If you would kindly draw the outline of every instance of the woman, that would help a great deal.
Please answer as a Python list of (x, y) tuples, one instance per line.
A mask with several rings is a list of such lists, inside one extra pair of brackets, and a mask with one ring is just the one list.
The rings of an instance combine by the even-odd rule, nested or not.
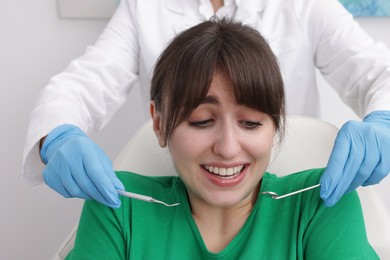
[(323, 170), (315, 169), (279, 178), (265, 171), (268, 165), (276, 133), (283, 137), (284, 99), (283, 82), (276, 59), (266, 42), (255, 29), (229, 20), (223, 19), (204, 22), (181, 33), (170, 43), (157, 62), (152, 81), (150, 110), (153, 121), (153, 127), (161, 147), (168, 147), (179, 177), (148, 177), (126, 172), (116, 173), (126, 190), (151, 196), (170, 203), (179, 202), (178, 207), (169, 207), (122, 197), (120, 209), (113, 209), (93, 201), (87, 201), (84, 207), (74, 248), (67, 259), (310, 259), (378, 259), (377, 255), (367, 241), (362, 214), (357, 194), (353, 192), (343, 197), (335, 207), (326, 208), (320, 198), (318, 189), (309, 191), (277, 201), (261, 193), (270, 190), (282, 194), (318, 183)]

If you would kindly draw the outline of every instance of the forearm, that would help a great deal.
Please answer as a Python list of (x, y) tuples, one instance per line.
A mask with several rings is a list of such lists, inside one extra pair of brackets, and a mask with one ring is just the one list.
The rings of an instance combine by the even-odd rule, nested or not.
[[(41, 162), (39, 154), (39, 143), (42, 137), (46, 136), (51, 130), (63, 124), (73, 124), (87, 133), (101, 129), (106, 124), (125, 101), (130, 88), (138, 79), (138, 46), (135, 31), (128, 26), (131, 22), (128, 17), (125, 1), (122, 2), (116, 14), (94, 46), (89, 48), (85, 54), (71, 63), (66, 70), (52, 78), (47, 86), (42, 90), (30, 117), (26, 138), (23, 157), (23, 179), (30, 184), (38, 184), (43, 182), (41, 174), (44, 166)], [(122, 47), (127, 45), (127, 49)]]
[(45, 165), (45, 163), (42, 158), (40, 154), (43, 144), (47, 136), (47, 135), (43, 137), (42, 137), (39, 142), (39, 150), (38, 148), (39, 155), (41, 159), (42, 163), (44, 163)]
[(384, 44), (375, 42), (370, 35), (365, 32), (353, 18), (341, 5), (338, 1), (317, 0), (312, 2), (312, 8), (306, 15), (302, 15), (306, 25), (305, 30), (308, 36), (308, 40), (313, 43), (313, 53), (316, 65), (329, 83), (338, 93), (343, 101), (349, 106), (362, 118), (371, 112), (377, 110), (390, 110), (390, 68), (390, 50)]

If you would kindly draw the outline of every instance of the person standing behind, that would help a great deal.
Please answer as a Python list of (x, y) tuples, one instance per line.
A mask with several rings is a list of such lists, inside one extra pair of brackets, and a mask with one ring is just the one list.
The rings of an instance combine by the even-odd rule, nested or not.
[(25, 182), (32, 185), (44, 182), (65, 197), (76, 197), (95, 200), (112, 207), (119, 207), (120, 203), (116, 190), (124, 187), (115, 175), (110, 160), (99, 147), (88, 137), (88, 133), (102, 129), (126, 100), (127, 94), (134, 85), (140, 83), (144, 101), (149, 89), (150, 74), (157, 58), (168, 42), (178, 33), (215, 15), (232, 17), (254, 27), (263, 34), (278, 58), (284, 79), (288, 114), (319, 116), (319, 99), (314, 68), (319, 70), (338, 93), (344, 102), (363, 118), (363, 122), (348, 122), (341, 128), (327, 167), (321, 181), (321, 196), (328, 206), (334, 205), (342, 195), (360, 186), (378, 183), (390, 172), (390, 53), (387, 47), (380, 43), (376, 43), (359, 26), (337, 0), (240, 0), (213, 1), (201, 0), (147, 0), (122, 0), (115, 14), (94, 45), (89, 47), (84, 55), (73, 61), (65, 71), (53, 77), (43, 90), (31, 114), (23, 158), (23, 174)]

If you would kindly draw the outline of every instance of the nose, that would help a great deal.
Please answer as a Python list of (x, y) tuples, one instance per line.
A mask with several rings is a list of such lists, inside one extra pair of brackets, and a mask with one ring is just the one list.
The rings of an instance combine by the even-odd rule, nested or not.
[(230, 159), (234, 158), (238, 155), (241, 150), (241, 146), (239, 140), (239, 136), (237, 132), (235, 130), (233, 126), (226, 126), (225, 124), (225, 126), (221, 128), (216, 131), (216, 135), (213, 147), (213, 152), (219, 156), (225, 159)]

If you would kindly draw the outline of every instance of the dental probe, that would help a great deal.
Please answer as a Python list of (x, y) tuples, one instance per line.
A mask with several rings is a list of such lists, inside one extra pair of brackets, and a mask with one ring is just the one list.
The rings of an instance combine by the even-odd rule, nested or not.
[(282, 195), (278, 195), (277, 193), (270, 191), (266, 191), (259, 193), (262, 194), (269, 195), (274, 199), (280, 199), (293, 195), (309, 190), (316, 188), (320, 186), (320, 184), (317, 184), (306, 188), (289, 193)]
[(122, 195), (123, 196), (127, 197), (144, 201), (154, 203), (159, 203), (164, 205), (168, 207), (176, 206), (180, 205), (180, 203), (168, 204), (164, 202), (153, 198), (148, 196), (143, 195), (130, 192), (127, 191), (117, 190), (118, 194)]

